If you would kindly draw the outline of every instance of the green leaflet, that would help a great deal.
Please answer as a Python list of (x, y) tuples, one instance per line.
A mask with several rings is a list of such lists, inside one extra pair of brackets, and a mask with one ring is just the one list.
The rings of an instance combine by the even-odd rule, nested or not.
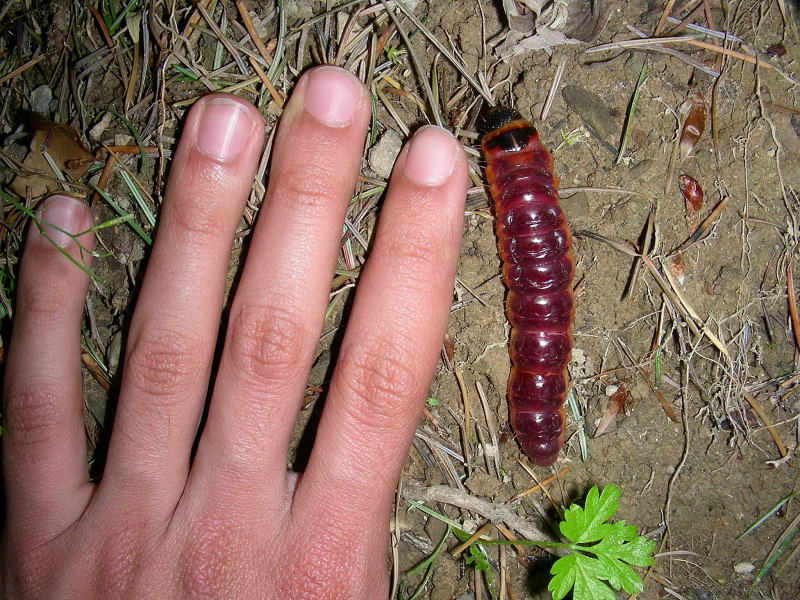
[(572, 588), (574, 600), (614, 600), (615, 596), (612, 590), (624, 589), (629, 595), (642, 590), (642, 581), (630, 565), (642, 567), (652, 565), (655, 542), (637, 534), (635, 528), (622, 521), (611, 523), (606, 522), (617, 512), (617, 501), (621, 492), (616, 486), (607, 485), (601, 494), (595, 485), (588, 494), (583, 508), (574, 504), (564, 512), (564, 520), (560, 525), (561, 532), (570, 541), (573, 554), (560, 558), (551, 568), (552, 578), (548, 586), (554, 600), (561, 600)]

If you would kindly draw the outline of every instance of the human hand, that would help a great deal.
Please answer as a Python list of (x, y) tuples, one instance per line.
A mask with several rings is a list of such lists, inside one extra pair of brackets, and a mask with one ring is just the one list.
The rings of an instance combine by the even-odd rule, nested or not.
[[(434, 370), (449, 311), (466, 191), (466, 160), (454, 137), (434, 127), (419, 130), (398, 158), (366, 266), (363, 271), (309, 462), (303, 474), (286, 473), (286, 452), (322, 324), (345, 211), (356, 181), (370, 112), (369, 96), (361, 83), (341, 69), (321, 66), (303, 75), (285, 109), (274, 144), (268, 189), (232, 305), (217, 374), (209, 388), (230, 248), (254, 176), (263, 143), (263, 122), (254, 107), (232, 96), (212, 95), (197, 102), (190, 112), (172, 163), (157, 235), (131, 324), (108, 458), (100, 484), (89, 483), (85, 455), (80, 364), (80, 327), (88, 277), (53, 246), (53, 241), (78, 262), (87, 262), (78, 245), (91, 248), (91, 232), (73, 238), (46, 226), (50, 241), (30, 226), (19, 277), (16, 319), (5, 372), (3, 460), (7, 507), (2, 544), (2, 589), (8, 598), (185, 598), (378, 599), (387, 594), (386, 547), (393, 494)], [(94, 224), (88, 206), (65, 197), (47, 200), (41, 219), (74, 235)], [(198, 422), (210, 390), (208, 416), (192, 457)]]

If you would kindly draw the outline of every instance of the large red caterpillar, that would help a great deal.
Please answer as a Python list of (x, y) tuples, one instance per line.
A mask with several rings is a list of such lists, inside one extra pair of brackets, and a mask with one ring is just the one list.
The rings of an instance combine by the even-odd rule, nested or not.
[(558, 201), (558, 178), (552, 173), (553, 157), (542, 144), (534, 126), (513, 110), (497, 106), (486, 114), (482, 147), (486, 162), (486, 176), (494, 203), (499, 253), (503, 263), (503, 279), (507, 287), (506, 314), (511, 325), (510, 352), (512, 366), (508, 387), (511, 426), (526, 455), (537, 465), (548, 466), (555, 462), (563, 443), (565, 417), (563, 407), (568, 386), (566, 372), (572, 346), (571, 326), (574, 313), (574, 302), (571, 284), (574, 268), (570, 233)]

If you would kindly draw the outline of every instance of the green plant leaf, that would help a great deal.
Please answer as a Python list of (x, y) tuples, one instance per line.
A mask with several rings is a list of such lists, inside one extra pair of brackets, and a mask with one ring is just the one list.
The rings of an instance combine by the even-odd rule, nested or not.
[(617, 512), (617, 500), (621, 493), (619, 488), (612, 485), (607, 485), (601, 495), (596, 486), (592, 487), (585, 500), (585, 509), (574, 504), (564, 512), (564, 520), (560, 525), (560, 530), (565, 537), (575, 543), (585, 543), (599, 540), (608, 535), (611, 525), (605, 522)]
[(623, 521), (612, 523), (607, 522), (616, 512), (620, 489), (610, 484), (600, 493), (596, 486), (589, 491), (583, 508), (574, 504), (565, 513), (560, 528), (563, 534), (573, 543), (570, 547), (573, 553), (559, 559), (551, 568), (552, 578), (548, 586), (554, 600), (560, 600), (573, 589), (573, 600), (614, 600), (615, 596), (612, 590), (624, 589), (626, 593), (631, 594), (642, 591), (643, 585), (639, 576), (630, 565), (644, 567), (653, 563), (652, 553), (656, 545), (653, 541), (638, 535), (635, 527), (628, 525)]
[(603, 584), (600, 580), (604, 575), (601, 565), (596, 559), (580, 554), (573, 554), (560, 558), (552, 567), (550, 573), (554, 575), (548, 586), (554, 600), (562, 600), (570, 590), (574, 588), (573, 595), (573, 600), (616, 600), (614, 594), (609, 587)]
[(487, 555), (474, 545), (469, 547), (470, 556), (466, 558), (466, 564), (471, 565), (477, 570), (488, 572), (490, 568)]

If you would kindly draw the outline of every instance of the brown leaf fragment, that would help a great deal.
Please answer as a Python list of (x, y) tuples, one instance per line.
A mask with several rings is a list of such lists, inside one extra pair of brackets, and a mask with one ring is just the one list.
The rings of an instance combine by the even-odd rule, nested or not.
[(702, 188), (696, 179), (688, 175), (684, 174), (679, 177), (679, 188), (685, 200), (686, 206), (686, 213), (688, 230), (690, 235), (694, 233), (697, 229), (697, 213), (701, 208), (703, 201), (703, 192)]
[(679, 285), (684, 285), (686, 268), (682, 254), (678, 253), (672, 257), (667, 265), (671, 273)]
[(787, 51), (785, 47), (782, 43), (777, 43), (769, 46), (764, 52), (767, 56), (774, 58), (779, 58), (784, 56)]
[(38, 113), (29, 113), (29, 122), (31, 131), (30, 150), (23, 163), (24, 168), (35, 173), (31, 175), (19, 175), (11, 183), (11, 188), (16, 194), (25, 197), (30, 189), (31, 197), (39, 197), (51, 192), (63, 189), (45, 156), (45, 152), (60, 170), (74, 180), (79, 179), (88, 169), (95, 160), (95, 155), (84, 147), (75, 129), (68, 125), (54, 123)]
[(705, 127), (706, 113), (706, 108), (704, 100), (700, 94), (694, 94), (691, 99), (691, 108), (684, 122), (680, 138), (680, 156), (682, 161), (689, 156), (695, 147), (703, 133)]
[(618, 386), (609, 386), (607, 393), (609, 397), (605, 411), (600, 419), (595, 432), (594, 437), (598, 437), (603, 434), (614, 420), (617, 414), (623, 413), (625, 408), (626, 402), (628, 398), (628, 393), (625, 387), (621, 382)]
[(699, 211), (702, 205), (703, 199), (703, 191), (698, 181), (691, 176), (684, 174), (679, 177), (679, 187), (687, 203), (687, 206), (690, 206), (694, 212)]

